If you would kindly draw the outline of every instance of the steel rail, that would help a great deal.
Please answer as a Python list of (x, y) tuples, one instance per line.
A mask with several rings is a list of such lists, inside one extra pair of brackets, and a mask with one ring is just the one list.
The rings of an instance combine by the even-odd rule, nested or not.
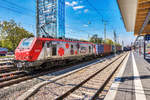
[(12, 71), (14, 72), (0, 74), (0, 78), (7, 77), (12, 75), (16, 75), (20, 73), (24, 73), (21, 71)]
[[(43, 86), (47, 84), (52, 83), (58, 80), (62, 80), (61, 79), (73, 74), (85, 69), (92, 66), (93, 65), (97, 64), (103, 61), (98, 61), (99, 62), (96, 61), (90, 64), (86, 65), (83, 65), (87, 67), (80, 68), (76, 70), (72, 71), (62, 75), (52, 78), (46, 81), (43, 81), (43, 82), (36, 85), (27, 91), (17, 98), (17, 100), (25, 100), (29, 98), (33, 95)], [(117, 58), (114, 60), (113, 60), (114, 62)], [(119, 56), (122, 57), (122, 55)], [(113, 57), (112, 55), (111, 59)], [(102, 60), (104, 61), (106, 60)], [(80, 64), (79, 66), (81, 66)]]
[[(34, 73), (23, 74), (19, 76), (15, 75), (14, 77), (9, 77), (5, 79), (1, 79), (0, 82), (0, 88), (1, 88), (15, 84), (20, 83), (20, 82), (28, 80), (34, 78), (47, 74), (53, 72), (58, 71), (62, 69), (64, 69), (63, 67), (61, 68), (60, 66), (58, 70), (58, 68), (51, 70), (46, 69), (38, 71)], [(68, 68), (69, 65), (70, 67), (70, 64), (65, 64), (65, 66), (68, 66), (66, 67), (65, 68)]]
[(91, 100), (96, 100), (97, 96), (101, 93), (107, 84), (111, 79), (120, 66), (123, 62), (127, 56), (129, 54), (127, 54), (119, 64), (114, 70), (108, 77), (106, 81), (102, 84), (98, 90), (94, 95)]
[[(123, 56), (123, 55), (120, 57), (119, 57), (110, 63), (108, 64), (98, 71), (90, 76), (86, 79), (84, 80), (80, 83), (66, 92), (62, 95), (55, 99), (57, 100), (61, 100), (65, 98), (69, 95), (80, 87), (94, 77), (105, 69), (109, 66), (115, 62), (120, 58)], [(124, 57), (125, 58), (127, 55)], [(122, 63), (122, 62), (121, 61), (121, 63)], [(120, 65), (120, 64), (119, 63), (119, 65)]]

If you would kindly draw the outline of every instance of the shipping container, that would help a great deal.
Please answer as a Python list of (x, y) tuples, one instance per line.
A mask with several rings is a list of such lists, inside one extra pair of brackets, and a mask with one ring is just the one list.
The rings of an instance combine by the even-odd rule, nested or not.
[(104, 54), (108, 54), (111, 53), (111, 45), (105, 44), (104, 45)]
[(96, 54), (99, 55), (103, 54), (104, 52), (104, 46), (101, 44), (96, 44)]

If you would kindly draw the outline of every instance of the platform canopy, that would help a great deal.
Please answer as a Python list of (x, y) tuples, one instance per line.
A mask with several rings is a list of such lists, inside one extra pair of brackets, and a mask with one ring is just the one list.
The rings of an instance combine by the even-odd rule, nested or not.
[(150, 34), (150, 0), (117, 0), (120, 10), (124, 23), (124, 24), (126, 28), (127, 32), (134, 32), (134, 35), (141, 35)]

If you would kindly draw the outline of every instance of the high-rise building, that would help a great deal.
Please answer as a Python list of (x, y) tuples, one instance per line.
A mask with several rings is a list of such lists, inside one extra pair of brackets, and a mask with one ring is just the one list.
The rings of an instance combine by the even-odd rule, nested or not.
[(55, 38), (64, 37), (65, 37), (65, 0), (38, 0), (37, 9), (37, 18), (38, 24), (37, 22), (37, 27), (39, 30), (37, 34), (39, 34), (38, 36), (40, 37), (45, 36), (43, 37), (51, 36)]

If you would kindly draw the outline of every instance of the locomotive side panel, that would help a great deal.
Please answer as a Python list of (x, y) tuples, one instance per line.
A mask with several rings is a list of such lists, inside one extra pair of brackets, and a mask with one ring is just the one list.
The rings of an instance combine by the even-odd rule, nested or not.
[(45, 62), (52, 61), (58, 61), (58, 64), (60, 59), (60, 63), (61, 62), (66, 59), (71, 59), (82, 58), (86, 56), (94, 55), (96, 51), (96, 49), (95, 44), (90, 43), (88, 42), (70, 41), (63, 40), (57, 39), (39, 38), (30, 38), (22, 40), (22, 41), (18, 47), (15, 52), (16, 60), (17, 64), (16, 62), (17, 67), (23, 68), (27, 68), (31, 67), (38, 66), (45, 63)]
[(38, 60), (43, 60), (51, 58), (51, 57), (56, 58), (60, 58), (64, 57), (75, 56), (88, 55), (96, 53), (94, 51), (94, 46), (91, 44), (71, 42), (57, 41), (44, 41), (46, 42), (42, 42), (44, 43), (40, 54), (38, 58)]

